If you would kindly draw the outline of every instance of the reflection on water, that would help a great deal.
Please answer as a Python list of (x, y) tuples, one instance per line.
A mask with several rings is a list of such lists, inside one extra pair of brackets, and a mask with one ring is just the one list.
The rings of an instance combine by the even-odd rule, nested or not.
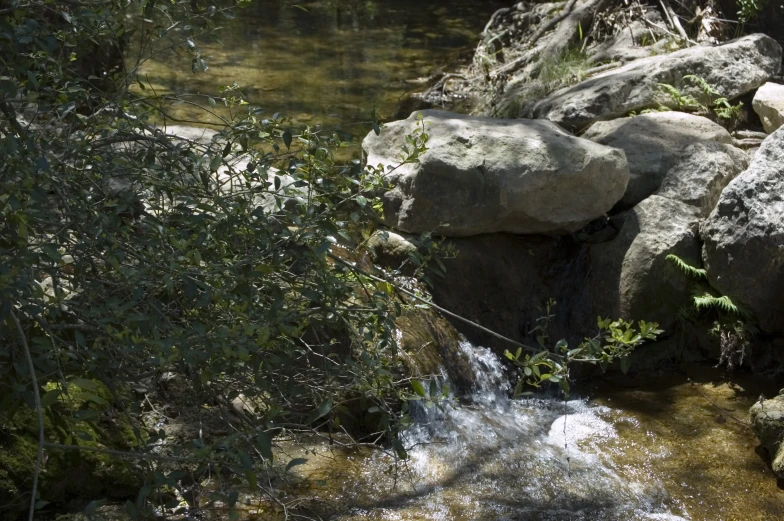
[[(237, 11), (237, 19), (220, 21), (221, 44), (202, 44), (210, 69), (205, 73), (192, 74), (188, 55), (168, 56), (165, 60), (149, 62), (141, 71), (157, 87), (169, 92), (216, 94), (220, 86), (236, 82), (247, 89), (250, 102), (263, 106), (269, 113), (280, 112), (292, 119), (295, 125), (320, 124), (349, 130), (352, 124), (369, 120), (374, 107), (382, 117), (390, 117), (402, 96), (418, 87), (407, 80), (429, 76), (441, 69), (456, 66), (456, 61), (469, 59), (485, 23), (496, 9), (509, 4), (509, 0), (330, 0), (312, 1), (256, 0), (250, 7)], [(203, 121), (205, 114), (192, 107), (179, 106), (177, 115)], [(361, 135), (369, 129), (361, 127)]]

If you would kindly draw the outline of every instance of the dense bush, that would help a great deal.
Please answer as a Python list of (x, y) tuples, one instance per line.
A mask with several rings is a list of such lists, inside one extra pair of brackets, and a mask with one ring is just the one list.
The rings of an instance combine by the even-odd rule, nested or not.
[[(162, 374), (173, 375), (188, 383), (195, 405), (229, 409), (236, 396), (254, 404), (254, 414), (244, 414), (247, 429), (211, 444), (200, 438), (168, 450), (197, 474), (200, 468), (224, 468), (256, 488), (256, 469), (272, 464), (271, 439), (283, 429), (342, 429), (340, 418), (370, 415), (372, 421), (355, 421), (366, 435), (394, 437), (399, 415), (393, 407), (401, 392), (394, 376), (394, 306), (391, 286), (368, 279), (351, 266), (355, 231), (373, 222), (372, 196), (382, 181), (380, 172), (363, 170), (358, 162), (336, 165), (334, 153), (349, 136), (286, 128), (286, 120), (247, 103), (237, 84), (200, 100), (204, 109), (218, 115), (225, 123), (205, 137), (174, 136), (161, 124), (174, 122), (167, 111), (173, 103), (194, 103), (192, 99), (156, 95), (149, 80), (135, 75), (143, 61), (160, 52), (179, 52), (195, 75), (209, 67), (199, 52), (199, 43), (230, 10), (250, 2), (123, 0), (19, 0), (0, 10), (3, 71), (0, 80), (0, 146), (4, 158), (0, 168), (0, 420), (0, 431), (28, 407), (46, 414), (44, 438), (47, 453), (106, 444), (95, 427), (105, 421), (126, 421), (134, 430), (133, 452), (149, 483), (128, 511), (142, 511), (158, 491), (180, 487), (181, 475), (160, 469), (156, 443), (166, 436), (139, 424), (138, 415)], [(414, 137), (409, 161), (424, 147), (425, 134)], [(38, 467), (30, 460), (30, 482)]]

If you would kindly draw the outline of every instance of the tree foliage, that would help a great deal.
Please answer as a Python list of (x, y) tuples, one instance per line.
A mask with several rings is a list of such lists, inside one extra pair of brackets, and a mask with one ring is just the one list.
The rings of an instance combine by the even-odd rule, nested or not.
[[(257, 468), (273, 465), (272, 439), (283, 430), (319, 428), (341, 432), (343, 421), (369, 415), (372, 421), (359, 434), (395, 437), (399, 412), (395, 405), (405, 391), (396, 380), (394, 317), (400, 306), (391, 287), (367, 278), (352, 267), (357, 230), (374, 222), (373, 198), (383, 186), (382, 170), (364, 170), (357, 160), (340, 166), (333, 156), (352, 136), (287, 127), (286, 118), (247, 103), (239, 85), (230, 85), (208, 96), (157, 96), (151, 79), (137, 75), (144, 61), (161, 52), (178, 52), (195, 75), (208, 70), (198, 45), (235, 9), (250, 2), (194, 0), (15, 0), (0, 10), (0, 36), (4, 48), (0, 78), (0, 146), (5, 160), (0, 165), (0, 387), (0, 416), (6, 421), (22, 407), (42, 408), (58, 427), (44, 436), (49, 451), (97, 442), (87, 426), (115, 414), (126, 417), (135, 432), (134, 452), (155, 461), (156, 446), (167, 436), (137, 422), (146, 397), (139, 389), (155, 389), (161, 375), (177, 375), (191, 387), (196, 405), (229, 410), (235, 397), (254, 404), (253, 414), (243, 414), (248, 430), (213, 443), (197, 438), (168, 452), (191, 463), (191, 470), (225, 469), (257, 488)], [(173, 130), (169, 109), (173, 103), (195, 104), (224, 121), (215, 131), (184, 135)], [(146, 462), (148, 484), (128, 512), (144, 512), (157, 490), (180, 488), (179, 476)], [(75, 402), (74, 392), (94, 384), (107, 389), (111, 397)], [(425, 148), (426, 136), (422, 131), (412, 138), (411, 161)], [(227, 495), (230, 507), (238, 496)]]

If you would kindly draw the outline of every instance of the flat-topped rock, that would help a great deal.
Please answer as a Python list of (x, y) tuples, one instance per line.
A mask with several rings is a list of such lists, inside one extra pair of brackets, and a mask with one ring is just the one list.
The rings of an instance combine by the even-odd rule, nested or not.
[[(416, 233), (427, 231), (446, 236), (466, 236), (504, 231), (519, 234), (559, 234), (575, 231), (612, 208), (625, 191), (630, 174), (623, 151), (574, 136), (551, 122), (526, 120), (506, 120), (468, 116), (433, 110), (421, 111), (429, 136), (428, 149), (416, 163), (404, 164), (387, 175), (393, 188), (384, 195), (384, 217), (389, 226), (402, 231)], [(364, 139), (363, 148), (369, 165), (398, 165), (402, 146), (420, 123), (415, 112), (407, 119), (387, 124), (378, 137), (372, 132)]]
[(682, 80), (685, 75), (695, 75), (704, 79), (722, 95), (731, 100), (761, 86), (777, 73), (781, 65), (782, 47), (773, 39), (763, 34), (754, 34), (714, 47), (692, 47), (668, 54), (639, 59), (556, 92), (541, 100), (533, 106), (528, 115), (532, 117), (553, 121), (571, 130), (579, 130), (596, 121), (622, 117), (630, 112), (657, 107), (662, 104), (674, 107), (674, 101), (662, 97), (658, 84), (668, 84), (676, 87), (683, 93), (700, 97), (701, 93), (693, 83)]

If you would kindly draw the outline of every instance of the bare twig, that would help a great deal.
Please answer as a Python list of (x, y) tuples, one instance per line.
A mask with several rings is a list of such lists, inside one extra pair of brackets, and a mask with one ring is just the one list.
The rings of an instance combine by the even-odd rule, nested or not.
[(38, 424), (38, 445), (33, 480), (28, 519), (33, 521), (34, 517), (38, 482), (43, 455), (45, 440), (43, 417), (40, 394), (38, 387), (38, 383), (32, 358), (24, 331), (12, 308), (9, 312), (11, 318), (15, 325), (21, 341), (27, 363), (29, 374), (33, 388), (33, 392)]
[(545, 33), (568, 16), (571, 12), (577, 0), (569, 0), (569, 1), (560, 14), (541, 25), (531, 37), (527, 43), (531, 45), (535, 44)]
[(689, 38), (680, 22), (680, 20), (675, 12), (672, 8), (667, 0), (659, 0), (663, 10), (669, 22), (671, 27), (675, 29), (683, 40), (690, 42)]

